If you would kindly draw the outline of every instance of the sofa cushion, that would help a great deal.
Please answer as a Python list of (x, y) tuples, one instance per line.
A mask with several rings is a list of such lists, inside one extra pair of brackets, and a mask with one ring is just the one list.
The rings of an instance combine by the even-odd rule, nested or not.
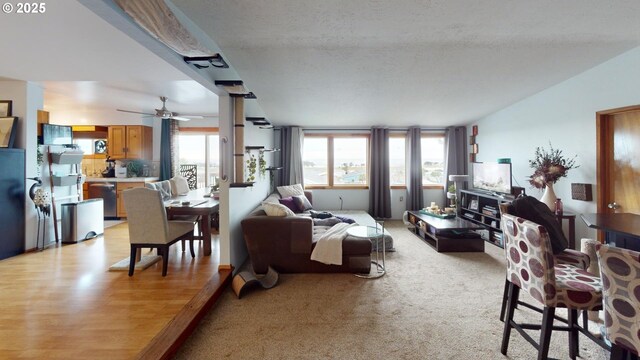
[(279, 199), (279, 203), (286, 206), (287, 207), (292, 211), (295, 213), (301, 212), (295, 202), (293, 197), (284, 197), (286, 198)]
[(312, 206), (304, 194), (302, 195), (297, 195), (292, 197), (292, 201), (294, 202), (296, 209), (297, 207), (298, 212), (302, 212), (313, 209), (312, 208)]
[(275, 192), (271, 194), (264, 200), (263, 200), (264, 202), (275, 203), (279, 203), (280, 195), (277, 193)]
[(280, 217), (291, 216), (295, 216), (295, 214), (288, 208), (284, 205), (277, 203), (266, 202), (262, 202), (262, 206), (267, 216), (276, 216)]
[(277, 187), (277, 190), (281, 197), (288, 197), (292, 196), (303, 195), (304, 197), (304, 191), (301, 184), (293, 184), (295, 185), (281, 186)]

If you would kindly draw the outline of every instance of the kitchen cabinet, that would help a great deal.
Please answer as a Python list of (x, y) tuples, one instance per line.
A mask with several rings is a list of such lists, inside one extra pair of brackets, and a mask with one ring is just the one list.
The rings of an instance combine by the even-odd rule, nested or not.
[(152, 150), (153, 132), (152, 127), (144, 126), (130, 126), (118, 125), (116, 126), (109, 126), (108, 133), (108, 151), (111, 158), (116, 159), (137, 159), (152, 160)]
[(117, 217), (126, 217), (126, 212), (122, 195), (122, 191), (133, 188), (144, 187), (146, 182), (118, 182), (116, 186), (116, 191), (117, 201), (116, 199), (117, 207)]

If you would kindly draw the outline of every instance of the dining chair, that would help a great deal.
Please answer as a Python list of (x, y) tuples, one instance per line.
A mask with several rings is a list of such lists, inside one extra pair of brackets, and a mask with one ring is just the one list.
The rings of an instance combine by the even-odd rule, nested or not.
[(191, 255), (195, 257), (193, 242), (194, 223), (190, 221), (171, 221), (167, 220), (166, 210), (160, 192), (146, 188), (134, 188), (123, 191), (124, 204), (127, 214), (128, 225), (131, 248), (129, 276), (133, 276), (137, 250), (143, 248), (156, 248), (163, 261), (162, 276), (166, 276), (167, 270), (170, 245), (180, 240), (189, 239)]
[(603, 300), (605, 324), (605, 335), (612, 345), (610, 360), (621, 360), (629, 358), (637, 360), (640, 349), (640, 252), (601, 244), (597, 244), (596, 248), (602, 278), (603, 290)]
[[(552, 330), (568, 331), (569, 335), (569, 357), (574, 360), (579, 354), (579, 336), (580, 332), (602, 347), (608, 349), (605, 343), (591, 334), (587, 329), (578, 325), (577, 320), (578, 310), (602, 310), (602, 295), (600, 279), (587, 271), (568, 264), (556, 264), (548, 233), (544, 227), (533, 222), (508, 214), (503, 214), (502, 226), (507, 264), (507, 279), (509, 283), (507, 306), (501, 349), (501, 353), (506, 355), (508, 347), (511, 329), (515, 329), (538, 350), (538, 360), (547, 359)], [(527, 292), (534, 299), (543, 306), (542, 324), (523, 324), (514, 321), (515, 308), (518, 303), (520, 290)], [(556, 308), (566, 308), (569, 316), (566, 320), (555, 315)], [(537, 343), (525, 330), (540, 330), (540, 339)], [(554, 320), (566, 322), (567, 326), (554, 326)]]
[[(588, 254), (572, 249), (567, 248), (561, 252), (554, 255), (555, 263), (575, 266), (586, 271), (590, 264), (590, 259)], [(505, 279), (500, 316), (500, 321), (504, 321), (504, 317), (506, 312), (508, 295), (509, 280)], [(501, 215), (508, 214), (510, 213), (509, 207), (507, 203), (504, 203), (499, 205)], [(537, 308), (533, 307), (528, 304), (518, 300), (518, 304), (534, 310), (538, 310)], [(583, 327), (587, 327), (588, 323), (587, 315), (583, 314)]]

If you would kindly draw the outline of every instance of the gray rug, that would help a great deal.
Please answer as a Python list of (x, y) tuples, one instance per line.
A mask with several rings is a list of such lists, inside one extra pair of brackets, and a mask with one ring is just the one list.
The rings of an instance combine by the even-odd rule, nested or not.
[[(444, 359), (533, 359), (536, 354), (532, 346), (513, 330), (507, 358), (500, 354), (503, 323), (498, 320), (506, 266), (502, 249), (486, 244), (486, 253), (437, 253), (429, 246), (407, 230), (400, 221), (384, 223), (393, 237), (397, 252), (387, 254), (387, 275), (377, 280), (364, 280), (349, 274), (281, 274), (278, 286), (268, 291), (256, 291), (240, 300), (229, 288), (176, 355), (176, 359)], [(553, 332), (549, 357), (568, 359), (568, 335), (563, 332)], [(580, 354), (583, 359), (608, 359), (608, 353), (580, 335)], [(542, 316), (530, 311), (518, 310), (515, 319), (538, 323)], [(538, 338), (538, 332), (532, 331), (533, 338)]]

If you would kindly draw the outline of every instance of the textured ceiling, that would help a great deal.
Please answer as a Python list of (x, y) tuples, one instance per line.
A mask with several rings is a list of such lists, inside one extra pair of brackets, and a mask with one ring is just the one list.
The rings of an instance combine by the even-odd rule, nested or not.
[(250, 89), (257, 94), (261, 107), (274, 123), (321, 127), (336, 126), (405, 125), (442, 126), (468, 123), (578, 74), (624, 52), (640, 45), (640, 2), (587, 0), (553, 1), (454, 0), (438, 1), (307, 0), (293, 1), (280, 0), (250, 1), (172, 0), (174, 4), (215, 41)]

